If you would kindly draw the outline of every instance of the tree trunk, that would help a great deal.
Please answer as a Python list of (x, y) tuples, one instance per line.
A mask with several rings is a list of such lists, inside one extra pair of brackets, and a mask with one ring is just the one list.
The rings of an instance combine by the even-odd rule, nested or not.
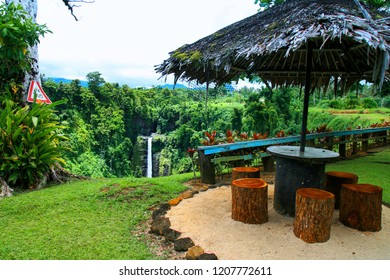
[(296, 191), (296, 211), (294, 223), (294, 232), (295, 236), (308, 243), (325, 242), (329, 240), (330, 236), (331, 225), (334, 209), (334, 203), (335, 199), (332, 193), (318, 189), (312, 188), (301, 188)]
[[(25, 77), (23, 83), (23, 93), (22, 99), (24, 104), (28, 103), (27, 102), (27, 95), (30, 84), (33, 80), (40, 82), (39, 65), (38, 66), (39, 61), (38, 52), (38, 45), (36, 44), (28, 49), (32, 62), (30, 72), (26, 72)], [(25, 10), (30, 15), (33, 22), (36, 22), (37, 14), (37, 0), (6, 0), (6, 5), (12, 2), (16, 4), (20, 4)]]
[(339, 209), (340, 207), (340, 196), (341, 188), (342, 184), (356, 184), (358, 181), (358, 176), (352, 173), (335, 171), (330, 171), (325, 173), (326, 177), (326, 183), (325, 190), (334, 194), (335, 196), (335, 209)]
[(382, 200), (382, 189), (381, 187), (368, 184), (343, 184), (341, 189), (340, 212), (340, 216), (339, 218), (340, 222), (349, 227), (363, 231), (370, 231), (375, 232), (381, 230)]
[(242, 178), (260, 178), (260, 169), (255, 167), (236, 167), (232, 169), (232, 181)]
[(268, 184), (261, 179), (257, 178), (241, 178), (233, 181), (231, 186), (232, 196), (232, 219), (238, 221), (249, 224), (259, 224), (263, 223), (268, 222)]
[(11, 189), (5, 181), (0, 177), (0, 183), (1, 187), (0, 198), (4, 197), (8, 197), (12, 196), (13, 190), (14, 189)]

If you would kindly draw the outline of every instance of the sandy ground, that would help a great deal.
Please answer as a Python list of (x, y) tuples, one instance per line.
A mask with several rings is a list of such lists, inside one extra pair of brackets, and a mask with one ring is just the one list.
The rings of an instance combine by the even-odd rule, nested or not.
[(172, 208), (166, 215), (171, 221), (171, 228), (182, 232), (182, 237), (190, 237), (196, 245), (200, 246), (207, 252), (216, 254), (220, 260), (340, 260), (355, 259), (390, 260), (390, 209), (383, 205), (382, 212), (382, 230), (378, 232), (362, 232), (346, 227), (338, 221), (339, 211), (335, 209), (332, 225), (330, 239), (324, 243), (309, 244), (296, 237), (293, 232), (293, 224), (294, 218), (282, 216), (273, 210), (273, 185), (269, 184), (268, 195), (268, 208), (269, 222), (259, 225), (249, 225), (231, 219), (231, 193), (230, 186), (223, 186), (200, 193), (189, 199), (185, 199), (178, 205)]

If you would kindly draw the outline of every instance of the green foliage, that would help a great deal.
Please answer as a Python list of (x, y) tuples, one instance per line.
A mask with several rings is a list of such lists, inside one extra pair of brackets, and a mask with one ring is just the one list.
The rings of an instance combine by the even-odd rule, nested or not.
[(75, 174), (86, 176), (93, 178), (97, 178), (110, 177), (109, 167), (108, 167), (103, 159), (89, 150), (86, 151), (75, 158), (71, 161), (69, 161), (67, 167)]
[[(71, 136), (69, 146), (74, 152), (67, 152), (68, 169), (75, 173), (94, 176), (117, 177), (131, 176), (142, 177), (146, 146), (145, 142), (139, 140), (140, 136), (148, 136), (154, 133), (165, 136), (153, 142), (153, 154), (160, 157), (160, 175), (187, 171), (186, 152), (189, 147), (198, 147), (205, 138), (205, 133), (216, 131), (215, 142), (224, 141), (226, 131), (234, 131), (239, 136), (245, 132), (250, 139), (255, 134), (267, 135), (272, 138), (278, 135), (299, 135), (301, 128), (303, 104), (299, 88), (277, 89), (272, 90), (243, 88), (231, 93), (224, 87), (210, 89), (206, 111), (205, 101), (206, 95), (205, 90), (185, 89), (170, 89), (158, 87), (150, 89), (132, 89), (125, 85), (121, 86), (115, 83), (109, 83), (102, 81), (100, 72), (92, 72), (88, 77), (96, 81), (93, 92), (90, 84), (87, 88), (80, 87), (80, 82), (76, 80), (69, 84), (54, 85), (48, 81), (44, 81), (44, 90), (48, 82), (50, 91), (58, 92), (52, 100), (57, 100), (67, 96), (71, 100), (62, 106), (61, 118), (69, 127), (66, 132)], [(371, 122), (359, 116), (349, 117), (350, 122), (325, 113), (313, 116), (313, 122), (309, 119), (310, 129), (329, 123), (343, 129), (352, 125), (365, 125)], [(349, 106), (358, 106), (359, 110), (366, 104), (373, 106), (371, 97), (356, 99), (355, 94), (344, 98), (317, 102), (324, 108), (345, 108)], [(87, 169), (89, 158), (93, 168)]]
[(25, 73), (31, 71), (31, 67), (32, 59), (29, 55), (29, 48), (39, 42), (39, 37), (49, 32), (45, 25), (41, 25), (34, 23), (30, 16), (25, 12), (21, 5), (16, 5), (12, 2), (7, 5), (0, 5), (0, 93), (9, 92), (13, 93), (12, 98), (14, 101), (21, 102), (22, 89), (22, 84), (24, 79)]
[(62, 144), (67, 138), (59, 132), (65, 127), (60, 125), (55, 117), (53, 107), (59, 103), (48, 105), (35, 103), (30, 107), (21, 108), (14, 102), (6, 98), (0, 106), (2, 109), (0, 116), (0, 176), (4, 178), (10, 185), (22, 188), (34, 188), (51, 168), (57, 163), (65, 163), (62, 158), (62, 154), (65, 148)]
[(381, 107), (388, 108), (390, 108), (390, 96), (386, 96), (388, 97), (383, 98), (381, 102)]
[(326, 171), (338, 171), (351, 172), (359, 175), (359, 182), (368, 183), (379, 186), (383, 188), (383, 201), (390, 205), (390, 177), (386, 174), (388, 174), (390, 158), (390, 149), (383, 150), (384, 151), (367, 156), (358, 158), (353, 160), (340, 161), (336, 163), (326, 165)]
[(371, 97), (366, 97), (368, 98), (363, 98), (362, 101), (362, 107), (368, 109), (378, 108), (378, 104), (375, 100), (375, 99)]
[(177, 166), (177, 173), (180, 174), (187, 173), (192, 171), (192, 159), (188, 157), (184, 157), (182, 158), (181, 158)]

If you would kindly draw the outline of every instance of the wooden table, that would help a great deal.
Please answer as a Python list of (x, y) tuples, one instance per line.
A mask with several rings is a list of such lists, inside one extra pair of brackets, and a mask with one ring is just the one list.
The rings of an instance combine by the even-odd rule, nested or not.
[(267, 150), (275, 159), (276, 164), (275, 177), (274, 200), (274, 208), (278, 213), (292, 217), (295, 217), (295, 210), (296, 190), (300, 188), (314, 188), (325, 189), (325, 164), (329, 162), (336, 161), (339, 156), (339, 154), (329, 150), (307, 147), (306, 147), (304, 152), (300, 152), (300, 146), (272, 146), (267, 148)]

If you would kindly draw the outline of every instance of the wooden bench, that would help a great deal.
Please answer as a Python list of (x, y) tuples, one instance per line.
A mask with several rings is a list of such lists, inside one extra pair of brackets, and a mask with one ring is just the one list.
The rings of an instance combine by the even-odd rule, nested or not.
[(214, 157), (210, 159), (202, 154), (200, 154), (202, 181), (204, 183), (215, 184), (215, 168), (216, 164), (220, 164), (230, 162), (236, 162), (236, 167), (243, 166), (245, 165), (245, 161), (260, 159), (264, 168), (264, 171), (269, 171), (271, 172), (275, 170), (273, 157), (266, 152), (258, 153), (256, 155), (252, 154), (239, 155), (231, 156), (224, 156)]

